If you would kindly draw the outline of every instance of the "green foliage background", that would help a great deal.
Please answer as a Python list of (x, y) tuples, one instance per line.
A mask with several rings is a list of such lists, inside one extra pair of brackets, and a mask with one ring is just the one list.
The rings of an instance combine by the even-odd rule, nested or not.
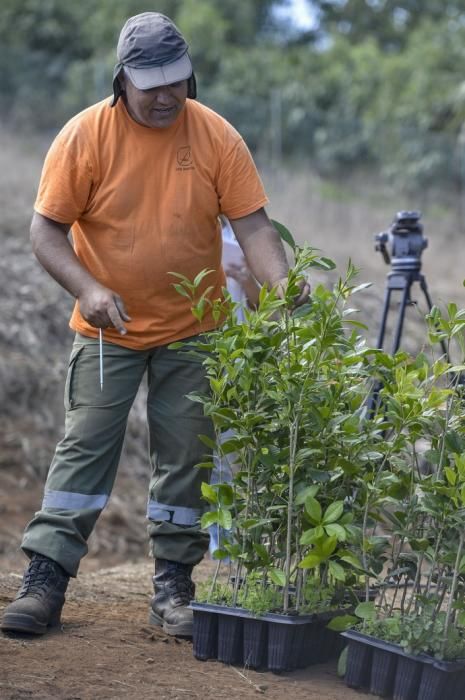
[(433, 182), (455, 187), (463, 181), (464, 162), (460, 137), (465, 108), (465, 0), (404, 0), (307, 0), (316, 17), (314, 30), (299, 30), (273, 12), (277, 6), (285, 6), (289, 0), (160, 0), (152, 6), (138, 0), (81, 0), (72, 3), (61, 0), (2, 0), (0, 7), (0, 61), (3, 68), (0, 113), (17, 128), (56, 129), (72, 114), (109, 94), (118, 32), (128, 16), (151, 8), (173, 17), (189, 42), (199, 86), (199, 99), (224, 115), (240, 130), (254, 151), (274, 149), (288, 158), (309, 160), (323, 174), (341, 173), (360, 164), (372, 166), (399, 185), (420, 188)]

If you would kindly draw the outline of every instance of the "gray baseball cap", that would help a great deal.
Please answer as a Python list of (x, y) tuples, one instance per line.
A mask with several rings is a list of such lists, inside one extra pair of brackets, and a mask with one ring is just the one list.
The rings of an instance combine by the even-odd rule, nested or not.
[(188, 80), (188, 97), (196, 98), (196, 83), (191, 61), (188, 52), (188, 45), (174, 23), (165, 15), (155, 12), (145, 12), (129, 18), (126, 22), (121, 31), (117, 47), (117, 54), (118, 62), (115, 67), (113, 75), (113, 99), (110, 106), (115, 105), (122, 92), (118, 77), (123, 70), (136, 88), (143, 90), (170, 84), (184, 80)]

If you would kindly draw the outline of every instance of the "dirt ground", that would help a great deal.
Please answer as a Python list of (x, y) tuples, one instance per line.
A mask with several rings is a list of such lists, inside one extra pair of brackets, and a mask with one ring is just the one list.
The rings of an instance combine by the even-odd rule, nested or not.
[[(193, 657), (191, 642), (166, 636), (159, 628), (149, 626), (146, 621), (150, 588), (150, 563), (131, 564), (84, 574), (71, 584), (61, 630), (53, 632), (42, 638), (11, 637), (4, 635), (0, 638), (0, 697), (5, 700), (62, 698), (68, 700), (85, 700), (123, 698), (206, 699), (234, 697), (246, 699), (261, 696), (275, 700), (292, 696), (296, 700), (354, 700), (363, 696), (346, 688), (336, 674), (335, 664), (326, 664), (282, 675), (249, 671), (212, 661), (200, 662)], [(0, 576), (0, 603), (2, 607), (9, 601), (20, 581), (19, 574), (11, 573)]]
[[(152, 561), (143, 556), (140, 544), (134, 536), (133, 543), (112, 551), (105, 549), (105, 542), (122, 540), (126, 523), (117, 517), (119, 494), (129, 487), (124, 478), (116, 487), (113, 503), (98, 524), (90, 555), (83, 560), (80, 576), (70, 583), (60, 629), (40, 638), (0, 635), (0, 699), (5, 700), (47, 700), (52, 697), (67, 700), (111, 700), (115, 698), (175, 700), (226, 698), (232, 697), (248, 699), (260, 696), (273, 700), (291, 697), (295, 700), (354, 700), (367, 696), (348, 689), (337, 675), (335, 662), (280, 675), (232, 667), (214, 661), (200, 662), (193, 657), (191, 642), (170, 637), (147, 623), (151, 586)], [(19, 550), (20, 535), (25, 523), (40, 503), (42, 484), (30, 476), (9, 469), (0, 471), (0, 613), (12, 598), (20, 584), (25, 561)], [(212, 562), (205, 560), (196, 570), (196, 581), (204, 579), (211, 572)], [(143, 516), (138, 493), (134, 495), (137, 517), (141, 522), (140, 535), (144, 539)]]

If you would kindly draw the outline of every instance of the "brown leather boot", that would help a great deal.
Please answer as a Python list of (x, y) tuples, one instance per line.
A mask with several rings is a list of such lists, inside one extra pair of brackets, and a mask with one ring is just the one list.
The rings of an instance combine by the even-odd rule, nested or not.
[(30, 563), (24, 575), (22, 585), (14, 601), (4, 611), (1, 626), (2, 631), (36, 634), (44, 634), (48, 627), (60, 626), (61, 613), (69, 580), (69, 576), (60, 565), (47, 557), (34, 552)]
[(168, 635), (191, 637), (193, 628), (193, 611), (187, 607), (195, 595), (195, 586), (191, 578), (193, 566), (158, 558), (155, 562), (155, 574), (153, 581), (155, 594), (152, 599), (149, 620), (151, 624), (161, 626)]

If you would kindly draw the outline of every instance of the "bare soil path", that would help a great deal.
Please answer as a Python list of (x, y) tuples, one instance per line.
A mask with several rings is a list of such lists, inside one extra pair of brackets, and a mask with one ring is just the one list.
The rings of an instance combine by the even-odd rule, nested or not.
[[(337, 676), (334, 663), (315, 666), (305, 670), (281, 675), (235, 668), (214, 661), (200, 662), (193, 657), (191, 642), (166, 636), (160, 629), (146, 624), (150, 590), (151, 562), (142, 562), (85, 573), (71, 582), (63, 615), (62, 628), (40, 638), (0, 635), (0, 697), (4, 700), (45, 700), (59, 698), (65, 700), (97, 700), (123, 698), (146, 700), (164, 699), (175, 700), (264, 697), (273, 700), (288, 698), (295, 700), (354, 700), (367, 696), (348, 689)], [(20, 573), (0, 574), (0, 609), (11, 600), (21, 580)], [(212, 567), (209, 561), (198, 567), (197, 581)]]
[[(315, 666), (300, 671), (279, 675), (231, 667), (214, 661), (200, 662), (193, 657), (191, 642), (170, 637), (147, 623), (153, 562), (144, 555), (147, 547), (145, 536), (145, 491), (124, 476), (117, 486), (110, 505), (99, 521), (90, 546), (90, 555), (82, 560), (80, 576), (70, 582), (60, 629), (38, 638), (0, 635), (0, 700), (50, 700), (113, 700), (121, 697), (130, 700), (209, 700), (225, 698), (281, 700), (355, 700), (368, 697), (348, 689), (337, 675), (335, 663)], [(17, 468), (0, 468), (0, 614), (14, 596), (20, 584), (26, 560), (19, 550), (20, 537), (25, 524), (37, 508), (42, 496), (42, 481)], [(212, 572), (213, 562), (206, 560), (195, 569), (196, 582), (203, 580)]]

